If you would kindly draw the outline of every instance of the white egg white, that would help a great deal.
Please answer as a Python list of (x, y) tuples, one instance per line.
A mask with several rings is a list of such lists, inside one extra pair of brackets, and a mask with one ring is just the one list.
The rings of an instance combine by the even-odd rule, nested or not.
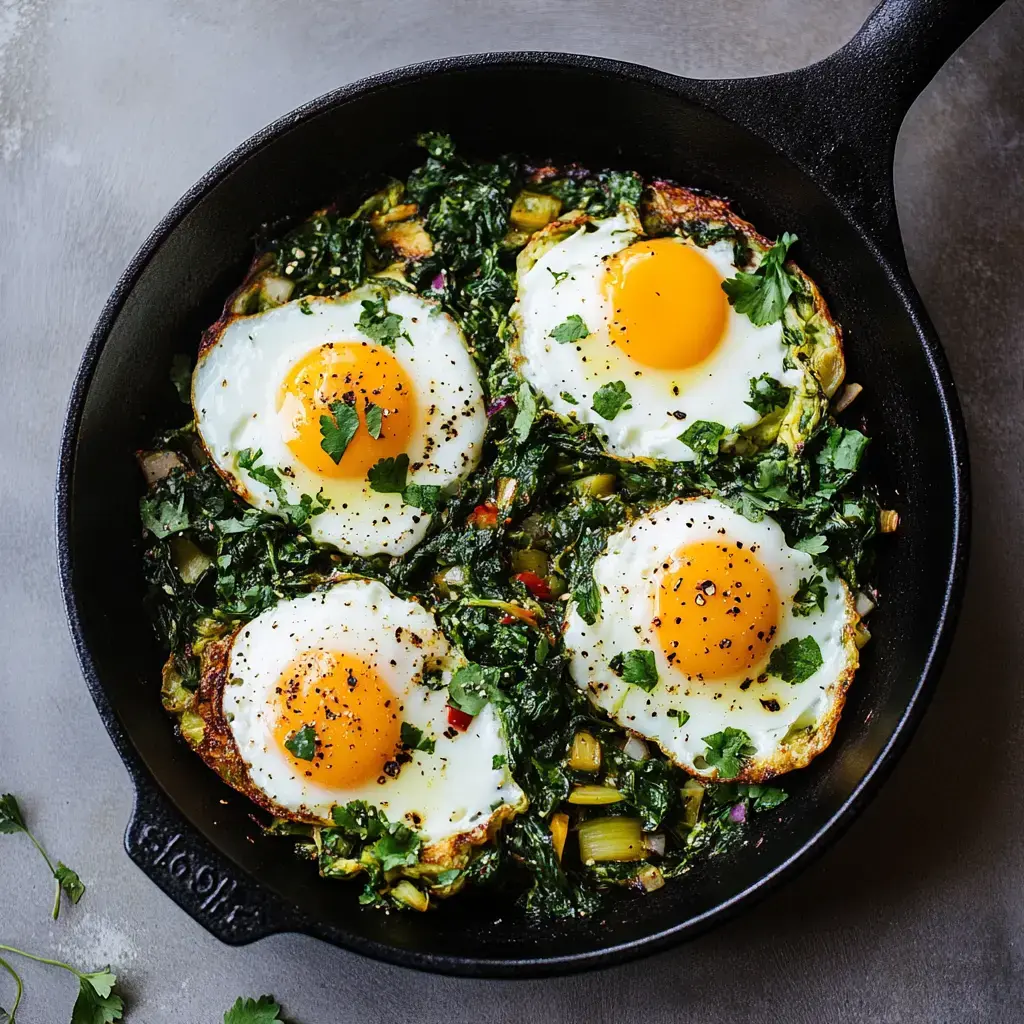
[[(229, 319), (201, 355), (193, 379), (193, 403), (197, 429), (214, 463), (238, 493), (256, 507), (274, 510), (279, 504), (275, 491), (238, 465), (238, 452), (262, 450), (260, 464), (280, 473), (290, 505), (322, 492), (331, 506), (309, 520), (314, 539), (334, 545), (344, 552), (367, 556), (383, 552), (397, 556), (410, 550), (425, 536), (431, 517), (419, 508), (404, 503), (400, 494), (375, 492), (367, 481), (321, 477), (297, 460), (286, 442), (287, 432), (277, 407), (279, 389), (288, 372), (304, 355), (331, 341), (372, 341), (360, 330), (361, 300), (376, 297), (376, 291), (364, 288), (337, 298), (312, 298), (290, 302), (259, 314)], [(387, 310), (402, 317), (401, 327), (411, 339), (400, 338), (394, 354), (414, 386), (416, 415), (408, 454), (411, 466), (407, 482), (449, 488), (467, 476), (479, 462), (486, 425), (482, 387), (459, 326), (435, 304), (411, 293), (397, 292), (389, 296)]]
[[(761, 416), (745, 403), (750, 397), (750, 380), (766, 372), (786, 386), (795, 386), (801, 379), (800, 371), (786, 368), (781, 322), (759, 327), (729, 306), (724, 337), (711, 355), (699, 365), (680, 370), (651, 368), (637, 363), (613, 342), (609, 330), (614, 312), (602, 290), (605, 260), (643, 236), (637, 220), (622, 214), (584, 224), (576, 232), (545, 251), (530, 269), (519, 274), (516, 300), (512, 312), (518, 330), (512, 351), (520, 372), (557, 413), (597, 425), (611, 453), (627, 457), (650, 457), (691, 462), (695, 453), (678, 438), (689, 424), (700, 419), (720, 423), (728, 429), (755, 425)], [(631, 396), (631, 403), (609, 421), (593, 410), (594, 394), (604, 385), (621, 381)], [(736, 275), (733, 248), (730, 242), (719, 242), (700, 250), (725, 280)], [(591, 334), (578, 342), (560, 344), (551, 336), (554, 329), (573, 315), (580, 316)]]
[[(284, 601), (248, 622), (236, 636), (230, 652), (223, 695), (223, 712), (251, 783), (282, 816), (330, 821), (331, 807), (361, 799), (383, 811), (390, 821), (400, 821), (417, 830), (426, 846), (484, 827), (499, 807), (522, 808), (526, 798), (504, 765), (508, 751), (496, 713), (490, 704), (475, 716), (465, 733), (449, 728), (446, 720), (447, 684), (459, 661), (429, 612), (416, 603), (396, 597), (379, 582), (352, 578), (323, 591)], [(274, 736), (274, 688), (297, 655), (318, 648), (359, 657), (372, 666), (401, 704), (401, 718), (435, 741), (435, 752), (410, 751), (412, 762), (403, 764), (396, 778), (385, 776), (345, 790), (324, 787), (297, 770)], [(425, 668), (438, 675), (442, 688), (432, 688), (424, 682)], [(493, 767), (498, 754), (503, 767)]]
[[(805, 764), (830, 743), (848, 687), (858, 664), (854, 633), (857, 617), (849, 591), (841, 580), (822, 577), (826, 592), (823, 610), (804, 617), (793, 614), (793, 599), (802, 580), (816, 575), (811, 556), (787, 546), (781, 526), (767, 518), (755, 524), (713, 498), (679, 500), (636, 520), (609, 538), (606, 549), (595, 561), (594, 577), (601, 594), (601, 611), (592, 626), (583, 621), (574, 602), (568, 608), (563, 632), (574, 682), (620, 725), (658, 744), (668, 757), (694, 775), (715, 779), (719, 773), (704, 760), (707, 746), (704, 738), (731, 727), (747, 733), (754, 750), (741, 776), (753, 782)], [(659, 581), (683, 545), (709, 540), (739, 542), (754, 553), (771, 576), (780, 605), (778, 630), (763, 662), (732, 678), (698, 681), (669, 663), (656, 633)], [(804, 682), (792, 685), (765, 673), (771, 651), (789, 640), (811, 636), (817, 643), (824, 663)], [(625, 682), (609, 665), (619, 653), (646, 648), (654, 654), (659, 679), (651, 692)]]

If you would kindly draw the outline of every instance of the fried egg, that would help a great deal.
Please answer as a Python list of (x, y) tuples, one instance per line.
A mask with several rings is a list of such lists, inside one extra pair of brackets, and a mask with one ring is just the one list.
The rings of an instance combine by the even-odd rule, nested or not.
[[(405, 554), (425, 536), (431, 516), (396, 492), (383, 493), (369, 486), (368, 471), (383, 459), (409, 459), (407, 483), (449, 488), (469, 474), (479, 462), (486, 425), (482, 388), (460, 328), (435, 304), (407, 292), (384, 293), (392, 340), (374, 340), (360, 324), (365, 302), (378, 300), (377, 290), (364, 288), (337, 298), (310, 298), (288, 303), (252, 316), (235, 316), (219, 324), (205, 340), (193, 380), (193, 402), (197, 429), (212, 460), (234, 491), (257, 507), (272, 510), (319, 494), (329, 500), (329, 507), (309, 520), (313, 537), (354, 555)], [(358, 414), (356, 430), (337, 462), (325, 448), (324, 420), (330, 430), (336, 402)], [(279, 486), (267, 482), (266, 468), (281, 478)]]
[(462, 733), (447, 723), (447, 682), (463, 660), (453, 651), (429, 612), (417, 603), (399, 598), (378, 582), (354, 577), (322, 591), (287, 600), (257, 616), (215, 647), (206, 660), (200, 691), (200, 706), (206, 728), (198, 752), (233, 785), (280, 818), (330, 824), (332, 807), (361, 799), (418, 832), (425, 846), (483, 843), (500, 823), (525, 806), (525, 797), (505, 765), (509, 753), (496, 711), (488, 704)]
[[(563, 631), (573, 681), (620, 725), (658, 744), (668, 757), (692, 774), (711, 779), (735, 777), (756, 781), (805, 765), (830, 744), (859, 657), (854, 637), (858, 618), (847, 585), (816, 570), (810, 555), (787, 546), (781, 526), (767, 518), (755, 524), (713, 498), (679, 500), (636, 520), (610, 537), (593, 570), (601, 607), (592, 625), (585, 622), (575, 601), (570, 603)], [(726, 741), (741, 754), (740, 771), (721, 771), (714, 750)]]
[[(634, 212), (625, 206), (618, 215), (597, 221), (581, 215), (568, 225), (555, 222), (534, 243), (535, 262), (521, 261), (513, 316), (518, 330), (512, 353), (521, 375), (547, 399), (554, 412), (596, 425), (612, 454), (691, 461), (695, 453), (679, 438), (689, 424), (702, 420), (723, 424), (727, 429), (754, 426), (762, 416), (749, 405), (751, 380), (767, 373), (786, 387), (796, 387), (804, 376), (799, 369), (788, 368), (781, 321), (760, 328), (730, 306), (721, 282), (736, 275), (732, 242), (722, 241), (703, 248), (677, 235), (647, 239)], [(567, 237), (548, 243), (568, 230)]]

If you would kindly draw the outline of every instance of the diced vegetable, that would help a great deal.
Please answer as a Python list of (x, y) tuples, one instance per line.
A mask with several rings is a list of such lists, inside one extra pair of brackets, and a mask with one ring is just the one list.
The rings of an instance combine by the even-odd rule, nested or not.
[(646, 855), (640, 819), (628, 817), (605, 817), (588, 820), (579, 824), (577, 833), (581, 859), (586, 863), (613, 861), (632, 861), (644, 859)]
[(879, 515), (879, 531), (884, 534), (896, 532), (900, 519), (899, 515), (895, 510), (889, 509), (881, 509)]
[(184, 468), (184, 464), (179, 456), (173, 451), (139, 451), (136, 456), (137, 461), (145, 479), (147, 485), (151, 487), (166, 478), (173, 469)]
[(548, 556), (546, 552), (534, 549), (516, 550), (511, 555), (512, 568), (516, 572), (530, 572), (542, 577), (546, 576), (548, 572)]
[(644, 839), (645, 847), (650, 854), (658, 856), (663, 856), (666, 848), (666, 836), (662, 833), (645, 834)]
[(548, 585), (552, 598), (558, 598), (567, 593), (568, 587), (565, 581), (562, 577), (555, 575), (548, 575), (547, 580)]
[(518, 486), (518, 480), (513, 477), (501, 477), (497, 482), (496, 494), (498, 507), (504, 509), (510, 508), (514, 501)]
[(414, 910), (422, 912), (427, 911), (429, 904), (429, 896), (409, 881), (404, 879), (392, 887), (391, 895), (400, 902)]
[(476, 506), (467, 519), (469, 525), (479, 529), (488, 528), (494, 528), (497, 524), (498, 513), (496, 505), (492, 502), (488, 502), (481, 505)]
[(608, 805), (620, 802), (625, 798), (617, 789), (607, 786), (586, 784), (577, 786), (572, 790), (568, 797), (568, 802), (572, 804), (593, 806)]
[(531, 595), (540, 600), (547, 600), (551, 598), (551, 590), (546, 580), (534, 572), (528, 571), (517, 573), (515, 579), (523, 584)]
[(871, 634), (869, 629), (864, 622), (858, 622), (855, 631), (855, 642), (858, 649), (862, 649), (871, 639)]
[(182, 737), (193, 747), (197, 746), (202, 740), (205, 732), (205, 724), (203, 718), (195, 712), (185, 710), (180, 717), (179, 724)]
[(404, 221), (414, 217), (418, 212), (418, 205), (414, 203), (400, 203), (380, 212), (374, 213), (369, 219), (371, 225), (376, 231), (388, 224)]
[(452, 566), (443, 572), (435, 574), (433, 578), (434, 582), (445, 596), (449, 596), (454, 591), (458, 591), (468, 583), (468, 574), (464, 566)]
[(680, 793), (683, 806), (683, 823), (688, 827), (694, 827), (698, 820), (705, 787), (695, 778), (689, 778), (681, 789)]
[(553, 815), (550, 824), (550, 829), (552, 837), (552, 844), (558, 858), (561, 862), (567, 836), (569, 819), (567, 814), (560, 812)]
[(261, 279), (260, 290), (261, 305), (265, 307), (281, 305), (289, 300), (295, 288), (294, 282), (287, 278), (272, 274), (267, 274)]
[(579, 731), (574, 736), (568, 760), (568, 767), (576, 771), (595, 772), (600, 769), (602, 761), (602, 751), (600, 743), (593, 735), (585, 731)]
[(640, 871), (637, 876), (637, 880), (646, 892), (651, 892), (661, 888), (665, 883), (665, 879), (660, 869), (654, 865), (649, 865)]
[(187, 537), (177, 535), (170, 538), (170, 546), (175, 566), (183, 582), (189, 585), (194, 585), (212, 565), (214, 561)]
[(525, 232), (533, 232), (543, 227), (558, 216), (561, 211), (561, 200), (553, 196), (524, 191), (516, 197), (510, 212), (510, 222), (518, 229)]
[(846, 386), (843, 391), (834, 403), (834, 410), (836, 414), (840, 413), (850, 406), (855, 399), (862, 393), (863, 387), (856, 383), (851, 383)]
[(579, 494), (597, 498), (607, 497), (614, 493), (615, 489), (616, 478), (614, 474), (600, 473), (586, 476), (573, 481), (572, 486)]
[(424, 226), (419, 220), (408, 220), (387, 226), (377, 234), (377, 242), (391, 247), (406, 259), (422, 259), (433, 254), (433, 243)]
[(629, 736), (622, 748), (624, 754), (634, 760), (646, 760), (650, 753), (647, 744), (637, 736)]
[(868, 595), (863, 592), (859, 592), (856, 597), (855, 608), (858, 615), (862, 617), (866, 616), (876, 607), (875, 603)]
[(468, 729), (474, 717), (460, 710), (449, 705), (447, 707), (447, 720), (449, 725), (459, 731), (464, 732)]

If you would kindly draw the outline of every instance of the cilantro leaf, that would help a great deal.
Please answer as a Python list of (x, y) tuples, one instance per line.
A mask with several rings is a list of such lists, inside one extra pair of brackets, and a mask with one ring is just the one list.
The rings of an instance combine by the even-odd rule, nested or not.
[(113, 993), (116, 977), (107, 969), (86, 975), (75, 972), (79, 978), (79, 993), (72, 1010), (71, 1024), (109, 1024), (122, 1018), (123, 1012), (123, 1002), (120, 996)]
[(788, 797), (788, 793), (780, 788), (763, 784), (740, 784), (740, 793), (753, 801), (753, 809), (757, 812), (770, 810), (782, 804)]
[(823, 664), (823, 658), (817, 641), (811, 635), (803, 638), (794, 638), (773, 649), (767, 668), (768, 673), (778, 677), (790, 684), (799, 684), (811, 677)]
[(668, 717), (676, 718), (678, 727), (683, 727), (690, 720), (690, 715), (689, 711), (670, 708), (666, 713)]
[(611, 421), (623, 410), (631, 409), (631, 396), (622, 381), (616, 381), (604, 385), (595, 392), (592, 405), (592, 409), (600, 416), (605, 419)]
[(401, 327), (403, 319), (401, 315), (388, 312), (386, 296), (382, 295), (375, 300), (362, 300), (361, 305), (363, 309), (358, 321), (359, 329), (371, 340), (394, 351), (398, 338), (403, 338), (412, 345), (412, 340)]
[(310, 725), (305, 725), (284, 741), (284, 745), (296, 758), (307, 761), (312, 761), (315, 755), (317, 738), (316, 730)]
[(158, 539), (162, 539), (186, 529), (190, 526), (191, 520), (185, 505), (185, 493), (180, 493), (176, 502), (166, 499), (151, 498), (146, 496), (140, 499), (140, 516), (144, 527)]
[(578, 405), (578, 400), (572, 395), (566, 391), (561, 391), (560, 396), (563, 400), (572, 405)]
[(62, 862), (58, 861), (54, 876), (73, 904), (77, 904), (84, 893), (86, 888), (77, 873)]
[(755, 378), (751, 378), (749, 383), (750, 393), (750, 399), (744, 403), (763, 416), (778, 408), (783, 408), (788, 404), (793, 389), (782, 384), (766, 372)]
[(556, 271), (548, 267), (548, 272), (552, 275), (554, 282), (554, 286), (556, 286), (569, 276), (569, 271)]
[(388, 826), (388, 832), (375, 843), (372, 849), (374, 855), (380, 863), (381, 870), (386, 872), (398, 867), (414, 865), (418, 861), (421, 844), (420, 836), (399, 822)]
[(652, 692), (659, 679), (653, 650), (637, 649), (618, 654), (612, 658), (609, 664), (613, 672), (620, 676), (626, 683), (637, 686), (647, 692)]
[(447, 886), (454, 882), (462, 872), (458, 868), (453, 868), (444, 871), (438, 874), (434, 881), (435, 886)]
[(820, 575), (815, 574), (809, 578), (801, 579), (795, 596), (793, 600), (793, 615), (804, 617), (813, 615), (815, 608), (823, 612), (827, 594), (827, 590)]
[(422, 751), (429, 754), (434, 754), (436, 742), (433, 738), (424, 738), (422, 730), (408, 722), (402, 722), (400, 730), (400, 740), (402, 745), (409, 749)]
[(471, 663), (457, 669), (450, 682), (448, 692), (448, 704), (470, 716), (478, 715), (487, 704), (494, 700), (501, 700), (501, 695), (497, 685), (503, 671), (499, 668)]
[(794, 290), (794, 279), (784, 266), (788, 249), (798, 239), (787, 231), (762, 258), (757, 268), (751, 273), (738, 271), (735, 277), (722, 282), (722, 288), (738, 313), (746, 314), (756, 326), (763, 326), (780, 321), (786, 305)]
[(530, 385), (524, 381), (519, 387), (516, 398), (516, 403), (518, 411), (511, 430), (521, 444), (528, 436), (536, 416), (537, 404)]
[(492, 770), (499, 770), (507, 764), (507, 757), (501, 754), (492, 755)]
[(870, 439), (857, 430), (837, 427), (829, 431), (825, 444), (818, 453), (815, 460), (819, 475), (819, 493), (825, 496), (830, 496), (849, 482), (858, 468)]
[(308, 297), (304, 297), (298, 304), (300, 310), (302, 314), (312, 316), (313, 312), (309, 304)]
[(718, 769), (719, 777), (725, 779), (732, 778), (739, 774), (747, 760), (757, 751), (751, 743), (749, 735), (745, 732), (728, 726), (724, 731), (703, 737), (703, 742), (708, 745), (703, 757), (710, 766)]
[(287, 497), (280, 474), (272, 468), (258, 464), (263, 455), (262, 449), (247, 448), (240, 450), (237, 454), (238, 465), (248, 473), (252, 479), (268, 487), (273, 490), (282, 509), (288, 505)]
[(336, 805), (332, 808), (332, 819), (337, 827), (364, 840), (375, 840), (385, 833), (387, 825), (387, 819), (377, 808), (369, 805), (364, 801), (351, 801), (346, 806)]
[(828, 541), (824, 536), (819, 534), (798, 539), (793, 545), (794, 548), (814, 556), (824, 554), (829, 548)]
[(401, 493), (405, 490), (410, 457), (404, 453), (394, 457), (381, 458), (368, 472), (368, 480), (372, 490), (382, 493)]
[(269, 995), (264, 995), (257, 1000), (239, 997), (231, 1008), (224, 1015), (222, 1024), (282, 1024), (281, 1012), (283, 1008)]
[(717, 422), (702, 420), (696, 420), (677, 438), (690, 448), (700, 460), (712, 460), (716, 458), (719, 452), (720, 442), (726, 431), (724, 426)]
[(383, 412), (382, 408), (371, 402), (367, 401), (365, 408), (365, 417), (367, 430), (374, 439), (379, 439), (382, 431), (383, 417)]
[(580, 618), (589, 625), (593, 625), (600, 613), (602, 604), (600, 590), (591, 571), (575, 588), (572, 595)]
[(589, 336), (590, 332), (580, 315), (572, 314), (564, 321), (555, 327), (549, 334), (557, 343), (562, 344), (570, 343), (584, 339)]
[(403, 501), (407, 504), (419, 508), (428, 514), (434, 514), (440, 506), (441, 487), (436, 485), (424, 485), (412, 483), (405, 487), (402, 493)]
[(357, 432), (359, 425), (358, 413), (354, 407), (341, 401), (334, 401), (329, 407), (331, 415), (321, 415), (319, 422), (322, 437), (321, 448), (331, 458), (335, 465), (339, 464), (349, 444)]
[(0, 834), (11, 834), (17, 832), (27, 832), (27, 826), (17, 801), (13, 795), (8, 793), (0, 796)]
[(192, 360), (188, 355), (179, 352), (172, 357), (170, 373), (170, 378), (182, 403), (191, 405)]

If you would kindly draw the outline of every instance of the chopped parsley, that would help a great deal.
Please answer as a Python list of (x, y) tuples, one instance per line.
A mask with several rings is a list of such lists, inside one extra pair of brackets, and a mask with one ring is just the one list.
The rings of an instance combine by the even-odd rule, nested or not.
[(628, 684), (635, 685), (647, 692), (651, 692), (657, 684), (659, 678), (653, 651), (642, 649), (637, 649), (618, 654), (610, 660), (610, 668)]
[(778, 408), (783, 408), (788, 404), (793, 389), (784, 385), (767, 373), (763, 373), (759, 377), (751, 378), (749, 384), (750, 398), (744, 403), (763, 416)]
[(361, 300), (362, 312), (358, 321), (359, 328), (365, 336), (379, 345), (395, 350), (397, 341), (402, 338), (412, 345), (411, 337), (401, 327), (403, 319), (401, 315), (387, 311), (387, 297), (383, 294), (372, 300)]
[(819, 645), (812, 636), (794, 638), (772, 650), (767, 669), (768, 674), (781, 678), (785, 682), (791, 684), (800, 684), (812, 676), (824, 664)]
[(684, 710), (669, 708), (666, 713), (668, 717), (676, 719), (676, 723), (679, 727), (683, 727), (690, 719), (690, 713)]
[(578, 400), (572, 395), (566, 391), (561, 391), (560, 396), (563, 400), (572, 405), (578, 405)]
[(372, 490), (381, 493), (401, 493), (406, 489), (409, 464), (409, 458), (407, 454), (403, 453), (395, 457), (384, 457), (368, 470), (368, 481)]
[(725, 428), (722, 424), (711, 421), (701, 420), (696, 420), (677, 438), (690, 448), (700, 460), (708, 460), (716, 458), (719, 452), (720, 442), (725, 433)]
[(827, 590), (821, 575), (816, 574), (808, 578), (801, 578), (798, 588), (793, 600), (792, 608), (794, 615), (805, 617), (814, 614), (815, 610), (824, 611)]
[(574, 342), (584, 339), (589, 336), (590, 332), (582, 318), (579, 314), (571, 314), (566, 320), (559, 324), (550, 332), (550, 336), (559, 344), (565, 344)]
[(501, 669), (472, 663), (458, 669), (453, 676), (448, 689), (448, 704), (472, 717), (480, 713), (487, 704), (501, 699), (498, 685), (501, 675)]
[[(336, 465), (339, 464), (349, 444), (355, 436), (359, 426), (359, 417), (355, 408), (341, 401), (335, 401), (329, 405), (330, 415), (321, 415), (320, 419), (321, 447)], [(378, 434), (379, 432), (379, 416), (378, 418)], [(369, 423), (369, 414), (366, 415)]]
[(631, 409), (631, 396), (622, 381), (616, 381), (604, 385), (595, 392), (592, 405), (593, 410), (600, 416), (609, 421), (613, 420), (621, 411)]
[(312, 761), (315, 755), (317, 742), (317, 735), (313, 726), (307, 724), (285, 739), (284, 746), (291, 752), (293, 756), (301, 760)]
[(536, 416), (537, 406), (533, 392), (529, 384), (524, 381), (520, 386), (516, 395), (517, 414), (511, 430), (519, 442), (524, 442), (529, 435)]
[(704, 758), (710, 766), (718, 769), (719, 777), (725, 779), (733, 778), (741, 772), (745, 764), (756, 751), (747, 732), (727, 726), (723, 731), (704, 737), (703, 741), (707, 746)]
[(737, 312), (746, 315), (757, 326), (764, 326), (781, 320), (786, 305), (794, 290), (794, 279), (784, 265), (788, 250), (797, 240), (795, 235), (784, 233), (779, 240), (762, 258), (757, 268), (752, 273), (738, 271), (734, 278), (723, 281), (722, 287)]
[(365, 407), (365, 413), (366, 427), (368, 432), (375, 440), (381, 438), (383, 419), (383, 411), (381, 407), (367, 400)]
[(400, 729), (400, 741), (403, 746), (412, 750), (418, 750), (431, 755), (435, 752), (436, 742), (434, 738), (425, 738), (422, 730), (408, 722), (402, 722)]
[(569, 276), (569, 271), (556, 271), (550, 268), (548, 268), (549, 273), (551, 274), (554, 280), (554, 285), (556, 286)]

